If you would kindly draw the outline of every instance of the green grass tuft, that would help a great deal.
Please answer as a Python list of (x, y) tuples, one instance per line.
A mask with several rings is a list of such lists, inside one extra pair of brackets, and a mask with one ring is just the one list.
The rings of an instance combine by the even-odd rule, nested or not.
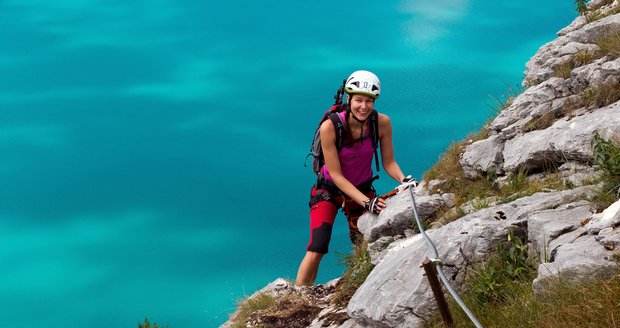
[(335, 305), (345, 307), (348, 303), (348, 302), (355, 292), (364, 282), (374, 267), (371, 261), (370, 255), (367, 248), (367, 242), (363, 242), (362, 244), (355, 246), (352, 254), (344, 257), (343, 261), (347, 268), (337, 287), (331, 302)]
[(599, 47), (603, 55), (607, 55), (614, 59), (620, 57), (620, 30), (614, 30), (604, 35), (603, 35), (596, 40), (596, 43)]
[(231, 328), (245, 328), (252, 314), (262, 310), (266, 310), (274, 307), (277, 305), (277, 301), (274, 297), (267, 294), (259, 294), (254, 297), (245, 299), (245, 300), (239, 302), (237, 311), (235, 316), (232, 321)]
[(507, 91), (500, 96), (495, 96), (489, 95), (493, 103), (486, 105), (493, 110), (493, 117), (498, 115), (502, 111), (511, 105), (514, 99), (523, 91), (521, 87), (517, 85), (514, 86), (506, 82), (503, 83), (507, 86)]
[[(546, 280), (543, 294), (539, 295), (534, 294), (529, 281), (514, 282), (509, 293), (505, 294), (502, 300), (489, 302), (482, 306), (478, 306), (468, 293), (463, 295), (464, 299), (483, 326), (488, 328), (495, 327), (527, 328), (534, 327), (555, 328), (578, 327), (620, 327), (620, 272), (610, 277), (595, 277), (578, 282), (574, 282), (559, 278)], [(452, 303), (450, 307), (457, 328), (474, 326), (456, 304)], [(437, 318), (426, 327), (443, 327), (443, 323)]]
[(594, 109), (603, 107), (611, 104), (617, 102), (620, 98), (620, 83), (616, 82), (602, 84), (586, 89), (582, 94), (582, 99), (586, 107)]
[(562, 79), (567, 79), (571, 77), (571, 75), (573, 67), (573, 62), (571, 61), (567, 61), (557, 65), (553, 68), (555, 77), (564, 78)]
[(582, 66), (591, 63), (594, 59), (594, 54), (591, 53), (587, 50), (581, 50), (576, 53), (575, 54), (573, 60), (573, 66), (576, 67)]

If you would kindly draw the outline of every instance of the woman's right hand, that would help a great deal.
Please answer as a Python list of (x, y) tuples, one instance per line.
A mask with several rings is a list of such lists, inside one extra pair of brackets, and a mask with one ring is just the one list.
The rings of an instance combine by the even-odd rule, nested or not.
[(386, 207), (386, 203), (384, 199), (379, 197), (374, 197), (364, 201), (364, 208), (368, 211), (374, 214), (379, 214)]

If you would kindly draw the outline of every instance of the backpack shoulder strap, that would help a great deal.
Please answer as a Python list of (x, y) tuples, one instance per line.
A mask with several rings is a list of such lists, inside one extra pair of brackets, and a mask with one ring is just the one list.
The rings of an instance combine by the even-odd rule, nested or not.
[(377, 111), (373, 109), (370, 119), (370, 136), (373, 144), (374, 150), (375, 163), (376, 167), (376, 171), (378, 172), (380, 171), (378, 150), (379, 142), (379, 120), (378, 113)]
[(335, 129), (335, 142), (338, 152), (342, 147), (342, 143), (344, 127), (344, 123), (343, 123), (338, 111), (336, 111), (331, 113), (328, 117), (331, 121)]

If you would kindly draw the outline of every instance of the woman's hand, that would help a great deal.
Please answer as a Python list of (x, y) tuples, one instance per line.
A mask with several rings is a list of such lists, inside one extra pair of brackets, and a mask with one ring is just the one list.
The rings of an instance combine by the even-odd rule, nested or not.
[(411, 177), (411, 175), (409, 175), (402, 179), (401, 184), (396, 188), (400, 191), (399, 192), (407, 189), (408, 188), (413, 187), (414, 189), (419, 185), (419, 181), (418, 183), (417, 179)]
[(386, 207), (386, 203), (384, 199), (379, 197), (374, 197), (364, 201), (364, 208), (368, 211), (374, 214), (379, 214)]

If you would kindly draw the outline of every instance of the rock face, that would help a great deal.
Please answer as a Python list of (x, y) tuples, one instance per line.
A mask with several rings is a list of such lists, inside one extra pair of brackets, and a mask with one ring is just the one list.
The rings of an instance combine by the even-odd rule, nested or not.
[(606, 229), (610, 227), (614, 227), (620, 224), (620, 201), (613, 204), (605, 210), (600, 214), (594, 215), (585, 227), (588, 233), (593, 234), (598, 234), (601, 230)]
[[(435, 312), (436, 304), (426, 278), (420, 265), (426, 256), (431, 257), (432, 253), (427, 242), (418, 234), (411, 237), (394, 242), (382, 253), (375, 255), (381, 259), (351, 300), (348, 307), (349, 315), (360, 325), (370, 327), (421, 327)], [(582, 211), (591, 214), (585, 202), (578, 202), (579, 199), (588, 198), (589, 189), (584, 187), (560, 192), (540, 193), (505, 204), (477, 211), (437, 229), (427, 230), (430, 239), (434, 241), (447, 276), (451, 278), (453, 286), (458, 289), (463, 284), (465, 272), (473, 264), (480, 262), (501, 243), (506, 241), (510, 230), (528, 229), (529, 222), (540, 217), (542, 211), (549, 208), (566, 209), (579, 208), (579, 213), (572, 216), (582, 219)], [(507, 219), (496, 220), (497, 212), (502, 212)], [(372, 220), (371, 216), (365, 216), (363, 220)]]
[[(592, 161), (591, 141), (594, 132), (598, 132), (605, 139), (620, 139), (620, 105), (616, 103), (594, 109), (587, 101), (600, 87), (612, 84), (617, 85), (620, 80), (620, 60), (607, 55), (587, 63), (578, 62), (578, 54), (593, 58), (600, 48), (597, 44), (604, 36), (620, 32), (620, 15), (616, 14), (588, 24), (579, 19), (568, 28), (560, 32), (560, 37), (540, 48), (527, 64), (524, 83), (536, 83), (514, 99), (511, 105), (501, 112), (488, 126), (490, 137), (476, 142), (468, 146), (460, 161), (467, 176), (472, 177), (478, 176), (483, 172), (493, 172), (499, 175), (524, 169), (532, 171), (540, 170), (552, 166), (556, 167), (568, 162), (587, 163)], [(570, 76), (558, 77), (557, 67), (567, 63), (574, 67), (576, 62), (583, 65), (571, 69)]]
[[(486, 127), (489, 133), (487, 138), (469, 144), (459, 160), (466, 175), (471, 178), (492, 174), (501, 179), (524, 171), (532, 179), (542, 179), (547, 169), (552, 168), (559, 172), (565, 184), (573, 186), (571, 190), (542, 192), (504, 204), (491, 201), (489, 207), (479, 210), (461, 208), (467, 215), (446, 225), (427, 229), (428, 236), (433, 240), (444, 271), (455, 289), (461, 289), (466, 274), (474, 264), (481, 262), (502, 243), (506, 243), (510, 231), (527, 236), (532, 256), (539, 259), (538, 276), (532, 285), (535, 292), (542, 290), (548, 277), (561, 277), (576, 280), (586, 277), (609, 274), (619, 267), (613, 253), (620, 245), (620, 200), (598, 214), (590, 201), (596, 186), (590, 185), (598, 175), (593, 163), (592, 139), (595, 133), (608, 140), (620, 141), (620, 96), (607, 96), (602, 102), (596, 98), (605, 92), (620, 95), (620, 58), (600, 53), (600, 38), (620, 31), (620, 14), (613, 14), (588, 24), (581, 16), (560, 32), (557, 39), (541, 47), (526, 65), (524, 85), (529, 86)], [(346, 310), (346, 320), (325, 322), (326, 314), (345, 315), (344, 311), (326, 307), (310, 327), (352, 328), (371, 327), (421, 327), (436, 313), (436, 304), (421, 265), (425, 257), (432, 257), (434, 253), (428, 242), (414, 230), (413, 200), (407, 191), (388, 199), (388, 207), (379, 215), (364, 214), (357, 224), (368, 241), (374, 269), (351, 299)], [(415, 194), (417, 212), (422, 220), (432, 218), (438, 211), (454, 209), (454, 195), (441, 192), (441, 181), (430, 181), (423, 187), (418, 187)], [(271, 293), (292, 293), (295, 289), (287, 282), (278, 280), (265, 290)], [(620, 5), (618, 1), (606, 6), (604, 0), (593, 0), (588, 4), (606, 14)], [(558, 67), (569, 65), (569, 73), (558, 74)]]
[[(402, 192), (387, 200), (388, 206), (383, 212), (371, 219), (360, 220), (358, 223), (358, 228), (371, 243), (382, 237), (398, 237), (405, 236), (405, 232), (413, 227), (413, 206), (409, 199), (409, 192)], [(427, 219), (439, 209), (453, 204), (451, 194), (437, 195), (429, 195), (420, 193), (416, 199), (417, 211), (421, 219)]]
[(565, 118), (559, 120), (550, 127), (544, 130), (532, 131), (506, 141), (502, 154), (504, 161), (502, 169), (507, 172), (516, 172), (521, 169), (535, 170), (550, 165), (560, 165), (566, 162), (576, 162), (585, 163), (593, 161), (591, 144), (594, 132), (598, 132), (606, 139), (620, 137), (620, 104), (616, 104), (597, 110), (589, 114), (569, 119)]

